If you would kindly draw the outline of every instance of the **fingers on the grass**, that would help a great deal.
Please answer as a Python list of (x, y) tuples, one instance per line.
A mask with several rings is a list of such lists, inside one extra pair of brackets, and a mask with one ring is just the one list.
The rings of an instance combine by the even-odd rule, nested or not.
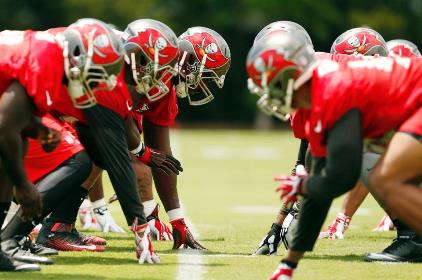
[(274, 180), (277, 181), (284, 181), (290, 178), (288, 177), (290, 176), (285, 175), (282, 175), (274, 177)]

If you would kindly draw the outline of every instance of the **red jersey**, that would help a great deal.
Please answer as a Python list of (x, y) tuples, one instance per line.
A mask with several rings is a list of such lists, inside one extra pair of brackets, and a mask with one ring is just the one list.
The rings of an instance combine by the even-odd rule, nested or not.
[[(123, 72), (120, 72), (117, 78), (116, 85), (114, 89), (110, 91), (104, 90), (94, 90), (94, 94), (96, 98), (97, 103), (117, 113), (124, 119), (128, 118), (130, 116), (132, 109), (132, 99), (124, 80), (123, 76)], [(70, 97), (66, 86), (61, 86), (61, 94), (55, 97), (54, 102), (55, 106), (54, 107), (53, 114), (56, 116), (69, 116), (74, 118), (86, 124), (86, 120), (82, 110), (74, 107)]]
[[(307, 124), (308, 119), (310, 115), (310, 111), (305, 109), (301, 109), (291, 114), (290, 120), (290, 124), (295, 138), (302, 139), (306, 139), (306, 135), (305, 128)], [(340, 64), (346, 63), (349, 61), (361, 60), (366, 59), (370, 59), (374, 57), (366, 57), (362, 55), (356, 55), (352, 54), (348, 55), (342, 54), (333, 54), (322, 52), (316, 52), (314, 55), (317, 60), (331, 60), (339, 63)]]
[(290, 124), (295, 138), (302, 139), (306, 139), (306, 126), (308, 119), (310, 115), (310, 110), (306, 109), (299, 109), (290, 115)]
[(48, 127), (61, 131), (61, 142), (58, 147), (49, 153), (44, 151), (38, 141), (29, 138), (28, 146), (28, 150), (24, 159), (24, 166), (30, 181), (34, 183), (52, 171), (62, 163), (77, 153), (83, 150), (83, 147), (75, 135), (76, 134), (71, 127), (62, 124), (49, 115), (47, 115), (42, 118), (42, 123)]
[[(141, 98), (140, 102), (133, 112), (133, 118), (137, 124), (140, 131), (142, 131), (142, 118), (146, 118), (150, 122), (155, 125), (160, 126), (169, 126), (173, 125), (176, 117), (178, 113), (177, 98), (175, 88), (169, 83), (170, 92), (160, 99), (152, 102), (148, 100), (145, 96)], [(155, 90), (156, 88), (151, 89)]]
[(35, 105), (37, 114), (42, 115), (49, 111), (53, 106), (53, 97), (59, 93), (63, 77), (64, 69), (63, 56), (61, 47), (53, 35), (46, 32), (30, 31), (7, 31), (0, 32), (0, 95), (4, 92), (13, 80), (17, 80), (23, 86)]
[(311, 90), (312, 102), (311, 116), (307, 128), (307, 137), (310, 143), (313, 156), (322, 157), (326, 155), (325, 139), (326, 134), (343, 115), (352, 109), (358, 109), (362, 113), (363, 137), (374, 139), (379, 138), (391, 131), (398, 128), (422, 106), (422, 60), (418, 59), (400, 58), (393, 59), (389, 58), (375, 58), (367, 60), (358, 60), (340, 64), (330, 61), (322, 61), (313, 73)]

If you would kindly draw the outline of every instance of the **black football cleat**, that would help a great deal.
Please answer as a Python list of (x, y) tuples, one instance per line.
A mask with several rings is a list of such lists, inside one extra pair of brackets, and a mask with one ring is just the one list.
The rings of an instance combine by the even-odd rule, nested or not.
[(41, 268), (38, 264), (34, 264), (26, 263), (14, 260), (5, 254), (4, 252), (0, 251), (0, 272), (16, 272), (35, 271), (39, 271), (42, 269)]
[(27, 263), (35, 263), (48, 265), (49, 264), (53, 264), (52, 260), (46, 257), (37, 255), (32, 253), (29, 249), (26, 249), (26, 250), (22, 248), (18, 241), (22, 239), (22, 236), (16, 236), (16, 237), (6, 240), (2, 241), (1, 244), (2, 249), (4, 253), (14, 260)]
[(29, 236), (25, 236), (22, 240), (19, 241), (19, 243), (24, 251), (29, 249), (31, 253), (41, 256), (45, 256), (58, 255), (58, 251), (54, 249), (42, 246), (42, 245), (34, 243)]
[(422, 262), (422, 239), (417, 237), (416, 235), (411, 235), (409, 236), (399, 236), (398, 238), (394, 239), (392, 244), (391, 244), (380, 253), (371, 253), (365, 256), (363, 260), (370, 262), (378, 261), (381, 262)]

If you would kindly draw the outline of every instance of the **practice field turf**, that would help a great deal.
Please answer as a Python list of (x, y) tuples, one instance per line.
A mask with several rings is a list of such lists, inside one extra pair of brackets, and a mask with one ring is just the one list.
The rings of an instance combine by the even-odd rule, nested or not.
[[(60, 253), (60, 256), (54, 257), (55, 265), (42, 267), (42, 272), (30, 273), (0, 273), (0, 279), (91, 279), (175, 279), (179, 280), (202, 279), (266, 279), (272, 273), (285, 251), (281, 246), (278, 257), (261, 256), (256, 258), (248, 256), (255, 248), (270, 226), (277, 212), (280, 202), (274, 190), (277, 184), (272, 179), (275, 174), (289, 173), (296, 159), (297, 143), (288, 132), (265, 132), (224, 130), (187, 130), (173, 132), (173, 144), (176, 155), (182, 162), (185, 170), (179, 178), (179, 194), (191, 227), (203, 245), (210, 249), (202, 254), (194, 251), (172, 251), (172, 242), (153, 242), (162, 262), (160, 265), (138, 265), (135, 258), (132, 234), (97, 234), (108, 239), (106, 253)], [(394, 232), (384, 233), (375, 233), (371, 231), (383, 214), (372, 198), (368, 198), (353, 220), (344, 240), (331, 241), (325, 240), (318, 242), (314, 252), (306, 255), (296, 272), (294, 279), (422, 279), (422, 264), (400, 264), (366, 263), (362, 260), (365, 253), (379, 251), (389, 244), (394, 237)], [(115, 203), (110, 206), (114, 215), (121, 225), (125, 224), (119, 205)], [(337, 200), (326, 223), (330, 222), (338, 210), (341, 200)], [(112, 194), (111, 186), (107, 183), (107, 197)], [(167, 220), (164, 210), (161, 210), (161, 219)]]

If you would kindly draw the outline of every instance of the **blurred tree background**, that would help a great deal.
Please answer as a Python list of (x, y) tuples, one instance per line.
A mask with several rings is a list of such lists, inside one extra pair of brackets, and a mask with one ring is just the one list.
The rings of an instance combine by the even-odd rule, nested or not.
[(232, 57), (232, 65), (227, 77), (224, 89), (215, 92), (215, 100), (209, 104), (199, 107), (189, 106), (185, 100), (179, 100), (180, 111), (179, 120), (187, 122), (204, 122), (242, 124), (252, 124), (257, 112), (255, 105), (256, 97), (247, 93), (246, 84), (245, 59), (254, 38), (258, 31), (270, 22), (281, 20), (290, 20), (301, 24), (309, 33), (317, 51), (329, 51), (331, 44), (339, 34), (350, 28), (366, 25), (378, 31), (386, 41), (398, 38), (410, 40), (422, 48), (422, 0), (317, 0), (296, 0), (292, 1), (276, 0), (204, 0), (200, 1), (188, 0), (181, 1), (173, 0), (62, 0), (58, 1), (44, 0), (0, 0), (0, 29), (31, 29), (42, 30), (53, 27), (65, 26), (82, 17), (94, 17), (113, 24), (122, 30), (129, 22), (141, 18), (151, 18), (159, 20), (167, 24), (179, 35), (191, 26), (204, 26), (214, 29), (224, 37), (230, 46)]

